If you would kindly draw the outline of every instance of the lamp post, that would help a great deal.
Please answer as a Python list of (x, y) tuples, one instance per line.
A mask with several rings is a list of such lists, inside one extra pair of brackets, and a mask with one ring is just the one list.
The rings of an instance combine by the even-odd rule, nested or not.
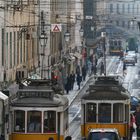
[(68, 42), (70, 41), (70, 33), (67, 31), (64, 35), (65, 41)]
[(40, 54), (42, 58), (41, 59), (41, 79), (44, 78), (45, 78), (44, 75), (44, 65), (45, 53), (45, 49), (47, 42), (48, 37), (47, 36), (44, 30), (41, 32), (41, 34), (39, 40), (40, 40), (41, 50), (42, 50), (41, 54)]
[(104, 65), (104, 74), (106, 77), (106, 49), (105, 45), (106, 41), (105, 43), (106, 32), (101, 32), (101, 36), (103, 40), (103, 51)]

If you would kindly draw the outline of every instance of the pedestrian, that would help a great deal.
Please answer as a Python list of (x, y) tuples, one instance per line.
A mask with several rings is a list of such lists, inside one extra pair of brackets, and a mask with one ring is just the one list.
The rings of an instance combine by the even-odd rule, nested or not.
[(97, 62), (98, 62), (97, 58), (95, 56), (95, 66), (97, 66)]
[(95, 76), (96, 74), (96, 70), (97, 72), (96, 65), (92, 65), (92, 74), (93, 72)]
[(85, 64), (82, 68), (82, 80), (85, 81), (86, 75), (86, 68)]
[(88, 73), (90, 77), (91, 74), (92, 64), (90, 60), (90, 58), (87, 63), (88, 69)]
[(71, 86), (70, 83), (71, 85), (70, 80), (70, 76), (68, 74), (67, 79), (67, 81), (65, 87), (66, 93), (68, 94), (70, 90)]
[(70, 75), (70, 79), (71, 85), (70, 83), (71, 89), (72, 91), (74, 86), (75, 80), (75, 74), (73, 70), (72, 73)]
[(78, 91), (80, 88), (80, 84), (82, 80), (82, 76), (79, 74), (77, 75), (77, 79)]
[(140, 140), (140, 104), (138, 104), (136, 108), (136, 112), (135, 110), (134, 114), (136, 122), (136, 123), (137, 129), (136, 127), (137, 134), (137, 138), (139, 138)]
[(135, 132), (136, 126), (136, 122), (135, 117), (132, 112), (130, 115), (130, 140), (132, 140), (133, 133)]
[(76, 68), (76, 75), (81, 74), (80, 66), (78, 65)]
[(123, 77), (125, 75), (126, 71), (126, 65), (124, 61), (123, 63)]
[(100, 71), (100, 75), (104, 74), (104, 66), (103, 62), (101, 62)]

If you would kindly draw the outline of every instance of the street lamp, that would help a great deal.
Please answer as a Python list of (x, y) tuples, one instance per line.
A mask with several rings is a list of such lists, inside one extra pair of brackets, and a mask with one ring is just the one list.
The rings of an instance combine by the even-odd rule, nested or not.
[(42, 49), (41, 48), (42, 52), (40, 55), (42, 56), (41, 70), (41, 78), (45, 78), (43, 76), (44, 69), (44, 65), (45, 53), (45, 49), (47, 42), (48, 37), (47, 36), (44, 30), (41, 32), (41, 34), (39, 40), (40, 40), (40, 44)]
[(84, 32), (83, 28), (80, 28), (79, 33), (80, 33), (80, 37), (83, 37), (84, 33)]
[(101, 32), (101, 36), (103, 39), (103, 51), (104, 63), (104, 74), (106, 77), (106, 51), (105, 42), (106, 32)]
[(64, 36), (66, 42), (69, 42), (70, 40), (70, 33), (67, 31)]

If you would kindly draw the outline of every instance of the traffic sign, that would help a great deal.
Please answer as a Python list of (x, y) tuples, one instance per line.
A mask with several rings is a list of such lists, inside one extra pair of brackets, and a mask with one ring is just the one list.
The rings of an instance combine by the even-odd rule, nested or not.
[(62, 31), (62, 27), (61, 24), (51, 24), (51, 32), (61, 32)]

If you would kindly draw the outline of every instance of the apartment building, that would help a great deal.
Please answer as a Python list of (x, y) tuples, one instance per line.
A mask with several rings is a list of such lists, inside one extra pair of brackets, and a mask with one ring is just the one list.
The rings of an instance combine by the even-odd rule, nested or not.
[(9, 0), (5, 1), (5, 26), (4, 30), (5, 38), (3, 54), (4, 54), (4, 64), (5, 80), (8, 81), (12, 81), (16, 79), (16, 73), (18, 69), (22, 69), (26, 70), (19, 74), (18, 76), (25, 78), (27, 77), (27, 71), (30, 72), (34, 70), (38, 65), (38, 50), (37, 39), (37, 35), (35, 35), (37, 32), (37, 25), (36, 20), (37, 16), (35, 13), (35, 9), (36, 1), (29, 1), (23, 0), (25, 1), (19, 0)]

